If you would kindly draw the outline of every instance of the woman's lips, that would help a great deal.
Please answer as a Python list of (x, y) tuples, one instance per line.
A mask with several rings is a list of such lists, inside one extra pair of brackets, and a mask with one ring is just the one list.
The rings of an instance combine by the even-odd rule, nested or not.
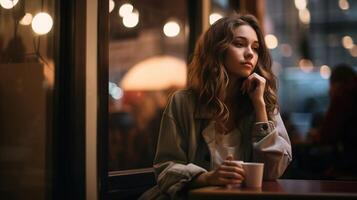
[(253, 68), (253, 64), (250, 62), (241, 62), (241, 66), (242, 65), (246, 67)]

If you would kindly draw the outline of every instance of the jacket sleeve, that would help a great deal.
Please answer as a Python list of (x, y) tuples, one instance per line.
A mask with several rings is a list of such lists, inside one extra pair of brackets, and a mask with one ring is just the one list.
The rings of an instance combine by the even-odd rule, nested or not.
[(193, 178), (206, 171), (204, 168), (188, 162), (187, 154), (188, 144), (187, 130), (185, 132), (177, 121), (181, 121), (178, 117), (177, 112), (183, 112), (178, 110), (183, 105), (176, 105), (181, 101), (175, 101), (175, 95), (167, 106), (165, 110), (162, 118), (158, 141), (157, 149), (154, 161), (154, 168), (158, 186), (161, 192), (170, 196), (171, 199), (175, 199), (180, 196), (180, 192), (184, 189)]
[(252, 136), (253, 144), (253, 161), (260, 162), (264, 162), (264, 180), (274, 180), (280, 177), (284, 172), (290, 162), (291, 162), (292, 158), (291, 143), (281, 117), (278, 112), (274, 117), (275, 124), (273, 121), (265, 122), (259, 122), (255, 123), (253, 130)]

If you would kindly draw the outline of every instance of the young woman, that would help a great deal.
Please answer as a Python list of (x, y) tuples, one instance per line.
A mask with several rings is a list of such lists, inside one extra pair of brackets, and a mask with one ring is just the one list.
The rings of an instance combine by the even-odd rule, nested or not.
[(265, 44), (263, 35), (255, 18), (250, 15), (233, 15), (219, 20), (209, 28), (197, 43), (192, 60), (189, 65), (188, 82), (188, 88), (177, 92), (172, 96), (163, 114), (154, 165), (158, 185), (143, 194), (142, 199), (184, 199), (188, 188), (216, 185), (222, 186), (232, 184), (240, 184), (244, 179), (244, 171), (241, 165), (231, 160), (239, 160), (264, 163), (264, 180), (276, 179), (281, 176), (292, 158), (290, 141), (278, 110), (276, 91), (276, 80), (271, 70), (272, 61)]

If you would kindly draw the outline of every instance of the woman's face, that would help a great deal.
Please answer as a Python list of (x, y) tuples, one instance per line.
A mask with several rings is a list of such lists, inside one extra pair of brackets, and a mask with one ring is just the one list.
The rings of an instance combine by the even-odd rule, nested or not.
[(257, 63), (258, 59), (258, 51), (259, 45), (257, 35), (253, 28), (248, 25), (242, 25), (234, 29), (233, 34), (233, 42), (229, 46), (226, 53), (225, 58), (224, 64), (228, 73), (231, 78), (235, 77), (238, 78), (243, 78), (247, 77), (252, 74)]

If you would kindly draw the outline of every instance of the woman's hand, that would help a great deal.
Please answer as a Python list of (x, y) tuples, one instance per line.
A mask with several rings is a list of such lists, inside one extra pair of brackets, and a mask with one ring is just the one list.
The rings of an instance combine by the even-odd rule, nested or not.
[(233, 161), (227, 160), (225, 160), (222, 164), (221, 166), (220, 166), (215, 170), (201, 174), (197, 179), (204, 182), (199, 185), (211, 186), (214, 185), (223, 186), (221, 185), (237, 184), (241, 183), (244, 179), (244, 171), (241, 164)]
[(243, 83), (241, 89), (243, 93), (248, 93), (249, 96), (252, 102), (255, 109), (256, 115), (256, 120), (259, 122), (264, 122), (268, 121), (268, 119), (265, 105), (264, 94), (266, 82), (265, 78), (261, 76), (256, 73), (252, 73)]
[(266, 81), (264, 77), (261, 76), (256, 73), (252, 73), (243, 83), (241, 89), (243, 93), (248, 93), (248, 94), (252, 101), (254, 106), (255, 106), (258, 104), (264, 103), (264, 93)]

